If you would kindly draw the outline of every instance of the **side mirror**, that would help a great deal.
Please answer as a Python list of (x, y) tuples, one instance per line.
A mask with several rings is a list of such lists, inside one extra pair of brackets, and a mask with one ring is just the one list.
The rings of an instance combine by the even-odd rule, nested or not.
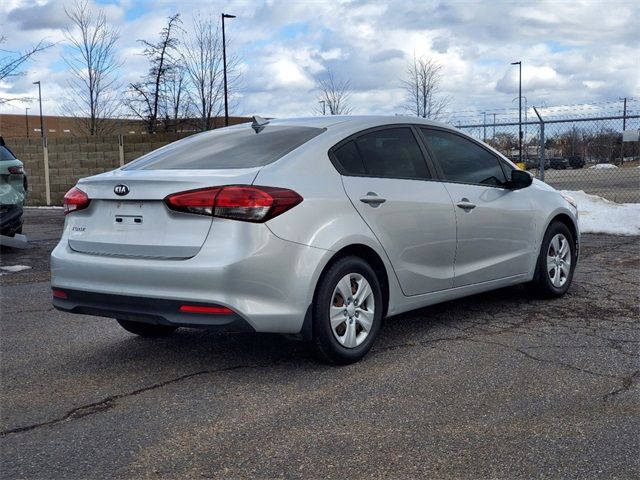
[(522, 170), (514, 169), (511, 173), (511, 179), (509, 183), (509, 188), (513, 190), (522, 189), (528, 187), (532, 184), (533, 180), (532, 175), (528, 172)]

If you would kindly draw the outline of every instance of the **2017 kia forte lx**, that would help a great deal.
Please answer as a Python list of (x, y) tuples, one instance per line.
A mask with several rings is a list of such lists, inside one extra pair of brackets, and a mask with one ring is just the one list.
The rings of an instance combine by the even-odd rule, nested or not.
[(575, 201), (525, 173), (492, 148), (450, 127), (417, 118), (367, 116), (363, 117), (332, 117), (263, 121), (197, 134), (156, 150), (119, 169), (81, 180), (65, 197), (66, 229), (51, 258), (53, 306), (69, 312), (115, 318), (126, 330), (142, 336), (166, 336), (181, 326), (292, 334), (311, 342), (325, 360), (340, 364), (359, 360), (371, 348), (384, 318), (421, 307), (493, 289), (528, 282), (541, 294), (551, 297), (563, 295), (570, 285), (578, 256), (579, 234)]

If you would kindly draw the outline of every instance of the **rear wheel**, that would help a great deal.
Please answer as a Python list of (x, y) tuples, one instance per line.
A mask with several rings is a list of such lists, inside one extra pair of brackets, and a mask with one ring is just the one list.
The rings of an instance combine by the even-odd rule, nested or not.
[(144, 337), (162, 337), (170, 335), (177, 329), (177, 327), (164, 325), (151, 324), (120, 319), (116, 319), (120, 326), (129, 332)]
[(541, 295), (548, 298), (559, 297), (565, 294), (570, 287), (575, 267), (575, 242), (573, 236), (567, 226), (560, 222), (553, 222), (549, 227), (544, 237), (538, 259), (533, 284)]
[(339, 258), (323, 275), (316, 290), (313, 311), (313, 339), (317, 352), (323, 360), (336, 364), (347, 364), (359, 361), (370, 349), (380, 329), (383, 306), (381, 289), (375, 272), (363, 259), (353, 256)]

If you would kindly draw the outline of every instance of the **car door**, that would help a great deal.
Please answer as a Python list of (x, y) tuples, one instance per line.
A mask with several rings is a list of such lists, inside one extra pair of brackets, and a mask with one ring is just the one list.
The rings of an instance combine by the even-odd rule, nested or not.
[(492, 152), (469, 138), (447, 130), (432, 128), (419, 128), (424, 140), (455, 206), (457, 229), (457, 245), (454, 286), (459, 287), (513, 276), (529, 272), (534, 261), (535, 251), (535, 221), (529, 189), (509, 190), (506, 176), (507, 164)]
[(455, 216), (449, 195), (441, 182), (433, 180), (415, 131), (409, 126), (392, 126), (363, 132), (342, 142), (331, 150), (332, 160), (342, 175), (344, 188), (354, 206), (380, 242), (387, 254), (405, 295), (416, 295), (451, 288), (453, 283), (453, 265), (456, 245)]

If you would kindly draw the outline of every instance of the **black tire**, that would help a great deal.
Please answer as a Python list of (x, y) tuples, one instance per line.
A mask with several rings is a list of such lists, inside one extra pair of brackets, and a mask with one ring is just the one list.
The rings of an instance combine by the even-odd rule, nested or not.
[[(356, 362), (363, 358), (370, 349), (374, 342), (381, 327), (383, 306), (382, 291), (377, 276), (369, 264), (360, 257), (352, 256), (348, 256), (337, 259), (323, 274), (315, 291), (313, 309), (313, 344), (317, 353), (321, 360), (333, 364), (344, 365)], [(334, 293), (340, 280), (351, 274), (362, 277), (368, 282), (373, 298), (373, 303), (369, 296), (368, 305), (373, 304), (373, 318), (370, 329), (360, 344), (352, 348), (348, 348), (339, 342), (331, 326), (329, 311), (335, 300)], [(344, 321), (346, 335), (347, 322), (352, 322), (354, 331), (359, 330), (358, 337), (365, 331), (359, 322), (366, 317), (363, 315), (360, 321), (354, 317)], [(344, 307), (346, 312), (346, 304), (339, 307)]]
[[(532, 284), (537, 293), (544, 298), (555, 298), (563, 296), (568, 290), (571, 284), (576, 264), (576, 251), (575, 240), (570, 230), (565, 224), (556, 221), (551, 224), (545, 233), (537, 261), (535, 274)], [(571, 261), (568, 274), (564, 276), (564, 283), (559, 286), (554, 284), (551, 274), (551, 270), (547, 270), (547, 255), (550, 251), (550, 245), (552, 241), (558, 235), (562, 235), (567, 241), (568, 246), (570, 250), (568, 257)], [(554, 273), (553, 278), (558, 274), (561, 282), (563, 277), (557, 269)]]
[(122, 328), (131, 333), (144, 337), (163, 337), (171, 335), (178, 327), (172, 326), (151, 324), (126, 320), (116, 319)]

